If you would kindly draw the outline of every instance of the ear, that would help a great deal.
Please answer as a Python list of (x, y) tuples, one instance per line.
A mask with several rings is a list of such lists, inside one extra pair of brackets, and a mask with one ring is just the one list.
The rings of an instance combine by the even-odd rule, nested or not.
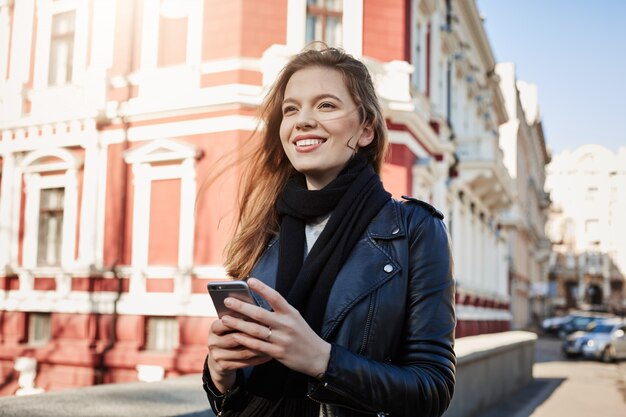
[(358, 147), (361, 148), (368, 146), (374, 139), (374, 130), (371, 125), (368, 125), (364, 126), (363, 131), (357, 143)]

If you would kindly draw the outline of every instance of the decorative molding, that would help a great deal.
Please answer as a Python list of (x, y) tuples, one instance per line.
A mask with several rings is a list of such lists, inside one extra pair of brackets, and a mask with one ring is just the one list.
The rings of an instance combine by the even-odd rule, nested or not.
[[(182, 297), (188, 296), (185, 290), (188, 283), (187, 277), (190, 273), (193, 262), (193, 250), (194, 242), (193, 233), (195, 225), (194, 206), (196, 187), (196, 175), (195, 162), (202, 154), (195, 145), (170, 139), (158, 139), (126, 152), (124, 156), (125, 163), (132, 164), (134, 179), (133, 229), (130, 291), (134, 294), (139, 294), (145, 291), (146, 271), (148, 267), (148, 247), (150, 228), (150, 210), (152, 181), (166, 179), (180, 179), (180, 205), (178, 262), (177, 267), (180, 272), (175, 275), (175, 293)], [(154, 166), (150, 163), (163, 161), (180, 162), (176, 165)]]
[[(37, 267), (38, 233), (39, 226), (40, 194), (42, 189), (55, 188), (64, 188), (63, 223), (61, 265), (67, 267), (75, 263), (74, 256), (75, 250), (77, 223), (77, 170), (82, 164), (81, 160), (65, 149), (41, 149), (28, 154), (21, 162), (19, 167), (16, 171), (18, 177), (24, 176), (24, 181), (26, 185), (26, 196), (24, 220), (23, 267), (32, 268)], [(49, 155), (61, 159), (62, 163), (36, 164), (38, 160)], [(65, 170), (64, 174), (43, 176), (39, 173), (60, 171)]]

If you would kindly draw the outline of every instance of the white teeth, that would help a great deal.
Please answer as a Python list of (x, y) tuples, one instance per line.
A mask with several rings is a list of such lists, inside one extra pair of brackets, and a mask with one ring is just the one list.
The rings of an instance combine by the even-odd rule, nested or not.
[(296, 141), (296, 146), (301, 146), (299, 147), (306, 146), (310, 146), (320, 144), (324, 142), (323, 140), (319, 139), (304, 139)]

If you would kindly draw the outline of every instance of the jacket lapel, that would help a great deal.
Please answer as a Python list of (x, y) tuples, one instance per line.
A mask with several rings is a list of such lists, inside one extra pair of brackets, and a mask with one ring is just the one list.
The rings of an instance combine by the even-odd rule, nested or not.
[[(390, 200), (373, 220), (368, 227), (366, 232), (354, 247), (346, 263), (341, 269), (330, 293), (330, 297), (324, 317), (321, 336), (325, 338), (329, 336), (355, 304), (370, 294), (390, 279), (397, 275), (402, 269), (400, 261), (384, 250), (379, 241), (404, 237), (406, 233), (398, 212), (397, 202)], [(250, 275), (275, 288), (278, 265), (279, 244), (278, 239), (274, 238)], [(268, 303), (257, 295), (253, 294), (262, 307), (270, 309)]]
[(325, 314), (321, 337), (327, 338), (356, 303), (366, 297), (390, 279), (397, 275), (402, 269), (399, 260), (383, 249), (379, 240), (389, 240), (405, 236), (405, 230), (399, 219), (396, 203), (392, 199), (370, 223), (366, 233), (354, 247), (346, 263), (341, 269), (333, 286)]

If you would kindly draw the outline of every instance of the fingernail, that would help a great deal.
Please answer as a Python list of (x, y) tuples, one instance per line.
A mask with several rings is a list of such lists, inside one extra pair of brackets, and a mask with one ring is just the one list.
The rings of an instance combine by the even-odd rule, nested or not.
[(232, 307), (233, 305), (233, 300), (229, 298), (227, 298), (226, 300), (225, 298), (224, 305), (228, 307)]

